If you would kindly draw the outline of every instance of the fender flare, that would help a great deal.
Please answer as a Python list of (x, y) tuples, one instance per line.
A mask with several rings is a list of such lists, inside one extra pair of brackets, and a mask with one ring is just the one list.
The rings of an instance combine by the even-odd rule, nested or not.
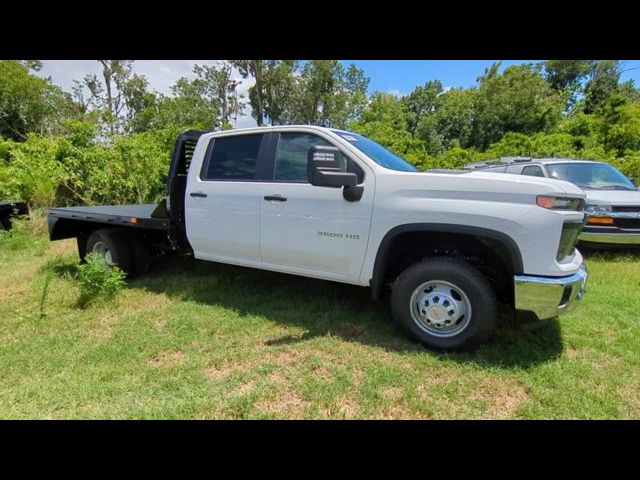
[(486, 237), (497, 241), (504, 245), (509, 252), (511, 260), (511, 264), (514, 274), (521, 274), (523, 271), (522, 254), (517, 244), (507, 233), (481, 227), (461, 225), (457, 224), (431, 223), (412, 223), (397, 226), (388, 231), (383, 238), (376, 254), (372, 277), (369, 282), (372, 292), (372, 298), (377, 299), (382, 288), (386, 266), (388, 253), (393, 241), (398, 235), (411, 232), (430, 232), (464, 234)]

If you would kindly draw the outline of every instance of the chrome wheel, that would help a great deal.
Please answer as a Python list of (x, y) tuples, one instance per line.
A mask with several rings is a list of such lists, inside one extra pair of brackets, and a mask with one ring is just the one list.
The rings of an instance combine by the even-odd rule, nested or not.
[(111, 265), (113, 262), (112, 255), (110, 250), (104, 242), (99, 241), (95, 243), (91, 252), (100, 254), (105, 260), (107, 264)]
[(449, 282), (440, 280), (432, 280), (422, 284), (414, 290), (410, 300), (411, 315), (414, 321), (419, 328), (431, 335), (439, 337), (451, 337), (459, 334), (468, 326), (472, 313), (471, 304), (465, 292), (457, 286)]

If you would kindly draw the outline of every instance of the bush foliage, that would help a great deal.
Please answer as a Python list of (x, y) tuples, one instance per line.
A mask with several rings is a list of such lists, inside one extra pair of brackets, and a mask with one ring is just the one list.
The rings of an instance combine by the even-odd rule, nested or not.
[(316, 123), (352, 129), (372, 138), (420, 168), (459, 168), (469, 162), (514, 155), (592, 159), (610, 162), (632, 178), (640, 179), (640, 93), (631, 82), (620, 83), (620, 61), (555, 61), (510, 66), (500, 73), (500, 63), (488, 68), (475, 87), (447, 89), (438, 80), (430, 80), (404, 97), (378, 91), (366, 98), (367, 79), (354, 65), (345, 70), (337, 61), (234, 61), (212, 66), (194, 68), (195, 79), (178, 79), (169, 97), (149, 91), (146, 77), (133, 73), (133, 61), (100, 61), (113, 80), (111, 89), (120, 89), (124, 104), (114, 106), (97, 76), (87, 76), (71, 96), (46, 80), (28, 73), (34, 62), (0, 61), (0, 118), (4, 123), (0, 135), (0, 199), (28, 200), (30, 207), (156, 202), (163, 196), (171, 152), (178, 133), (187, 128), (231, 128), (231, 120), (248, 104), (234, 92), (239, 83), (231, 77), (232, 64), (244, 77), (260, 75), (260, 81), (249, 89), (248, 102), (258, 123)]
[(79, 305), (85, 305), (100, 298), (106, 299), (115, 297), (124, 287), (124, 282), (126, 275), (121, 269), (116, 266), (107, 264), (102, 256), (96, 253), (90, 253), (85, 257), (85, 262), (78, 267), (77, 280), (80, 290)]

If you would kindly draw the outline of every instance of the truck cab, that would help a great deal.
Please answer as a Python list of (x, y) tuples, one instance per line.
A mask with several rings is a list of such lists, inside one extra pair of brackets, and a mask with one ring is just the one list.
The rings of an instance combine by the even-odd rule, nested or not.
[[(117, 216), (118, 206), (51, 209), (49, 221), (51, 239), (77, 237), (81, 255), (87, 251), (108, 252), (110, 261), (141, 272), (141, 253), (157, 250), (164, 242), (166, 249), (182, 250), (201, 260), (220, 262), (370, 287), (373, 300), (390, 286), (393, 320), (406, 335), (430, 347), (442, 349), (468, 349), (488, 339), (496, 324), (498, 298), (537, 319), (548, 319), (573, 308), (586, 291), (587, 271), (575, 244), (584, 220), (584, 193), (572, 183), (551, 179), (466, 171), (420, 171), (403, 159), (359, 133), (316, 126), (300, 125), (255, 128), (220, 132), (186, 132), (177, 140), (169, 175), (167, 201), (157, 206), (144, 206), (145, 213), (135, 217), (136, 206), (122, 206), (123, 215)], [(110, 208), (110, 228), (105, 230), (106, 208)]]

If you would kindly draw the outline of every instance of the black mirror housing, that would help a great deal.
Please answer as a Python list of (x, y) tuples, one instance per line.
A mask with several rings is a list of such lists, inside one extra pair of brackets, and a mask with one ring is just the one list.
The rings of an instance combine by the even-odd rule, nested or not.
[(309, 149), (307, 167), (307, 172), (309, 181), (313, 186), (334, 187), (339, 187), (356, 186), (358, 181), (356, 173), (342, 172), (339, 161), (340, 150), (336, 147), (318, 146), (314, 146)]

